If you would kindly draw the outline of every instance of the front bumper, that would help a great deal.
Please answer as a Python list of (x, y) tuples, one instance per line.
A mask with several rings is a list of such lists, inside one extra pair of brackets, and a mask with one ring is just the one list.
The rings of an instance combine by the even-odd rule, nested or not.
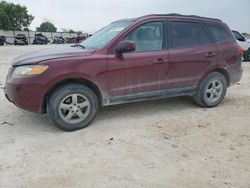
[(41, 111), (41, 105), (43, 97), (43, 87), (37, 84), (33, 84), (32, 79), (31, 80), (26, 78), (18, 79), (13, 79), (7, 78), (4, 90), (5, 95), (8, 100), (13, 103), (17, 106), (25, 110), (32, 111), (30, 112), (40, 113)]

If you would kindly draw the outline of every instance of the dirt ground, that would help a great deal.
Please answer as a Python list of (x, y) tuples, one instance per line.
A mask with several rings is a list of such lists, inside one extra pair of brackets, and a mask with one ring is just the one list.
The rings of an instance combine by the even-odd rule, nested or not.
[[(188, 97), (174, 98), (106, 107), (102, 108), (91, 125), (85, 129), (70, 133), (61, 131), (50, 124), (46, 115), (35, 114), (19, 109), (5, 99), (2, 88), (0, 91), (0, 187), (6, 188), (13, 187), (36, 188), (52, 187), (117, 188), (163, 188), (167, 187), (176, 188), (190, 188), (223, 187), (250, 188), (250, 62), (243, 62), (244, 74), (240, 84), (229, 88), (223, 103), (216, 108), (210, 109), (200, 108)], [(10, 62), (14, 57), (42, 48), (47, 48), (52, 46), (28, 46), (22, 47), (6, 46), (0, 48), (0, 85), (3, 86)]]

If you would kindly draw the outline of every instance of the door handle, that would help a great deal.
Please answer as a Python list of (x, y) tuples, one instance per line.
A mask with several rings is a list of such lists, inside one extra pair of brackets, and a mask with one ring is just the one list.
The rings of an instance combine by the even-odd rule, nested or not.
[(161, 58), (157, 58), (154, 62), (154, 63), (159, 64), (166, 63), (167, 61), (167, 59)]
[(216, 56), (216, 53), (214, 52), (209, 52), (204, 55), (207, 57), (212, 57)]

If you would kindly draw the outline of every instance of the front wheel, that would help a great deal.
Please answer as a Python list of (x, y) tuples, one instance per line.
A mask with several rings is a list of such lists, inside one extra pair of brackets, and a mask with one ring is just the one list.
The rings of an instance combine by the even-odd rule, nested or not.
[(194, 97), (195, 100), (197, 104), (203, 107), (207, 107), (210, 108), (219, 105), (224, 98), (227, 90), (227, 86), (228, 84), (226, 79), (224, 75), (218, 72), (213, 72), (209, 74), (201, 81), (201, 82), (197, 92)]
[(69, 84), (59, 88), (54, 92), (53, 92), (48, 101), (47, 108), (47, 112), (52, 122), (60, 129), (68, 131), (72, 131), (80, 129), (85, 127), (89, 125), (94, 118), (98, 109), (98, 99), (96, 95), (92, 90), (85, 86), (80, 84)]

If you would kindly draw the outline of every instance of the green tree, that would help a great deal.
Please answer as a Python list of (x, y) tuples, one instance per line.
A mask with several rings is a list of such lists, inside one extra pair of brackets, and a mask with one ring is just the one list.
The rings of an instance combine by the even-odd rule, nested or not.
[(39, 32), (56, 32), (57, 30), (57, 29), (54, 25), (54, 24), (48, 21), (43, 22), (38, 28), (37, 26), (36, 30)]
[(70, 29), (69, 28), (68, 33), (78, 33), (72, 29)]
[(5, 30), (22, 30), (24, 26), (25, 27), (28, 27), (33, 20), (34, 18), (32, 15), (28, 14), (28, 11), (26, 6), (22, 6), (19, 4), (9, 3), (5, 1), (0, 1), (0, 29)]
[(69, 33), (76, 33), (78, 32), (72, 29), (68, 29), (62, 28), (62, 32)]

